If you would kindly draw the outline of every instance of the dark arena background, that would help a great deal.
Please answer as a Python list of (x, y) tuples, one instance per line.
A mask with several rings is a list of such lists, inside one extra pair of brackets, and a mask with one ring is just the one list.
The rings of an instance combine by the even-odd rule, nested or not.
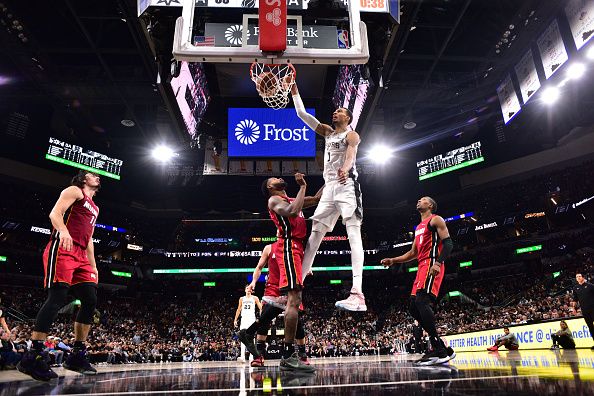
[[(288, 0), (288, 16), (276, 10), (266, 16), (265, 1), (233, 0), (0, 0), (0, 396), (56, 394), (114, 395), (127, 394), (352, 395), (358, 394), (471, 395), (591, 395), (594, 391), (594, 181), (594, 0), (362, 0), (356, 6), (340, 0)], [(281, 271), (296, 271), (300, 243), (278, 233), (261, 186), (268, 177), (284, 178), (290, 198), (299, 194), (294, 174), (304, 173), (307, 197), (323, 186), (333, 146), (298, 117), (290, 91), (294, 76), (307, 112), (323, 123), (341, 122), (336, 108), (349, 109), (351, 127), (361, 137), (356, 154), (356, 199), (362, 202), (363, 287), (365, 310), (337, 309), (335, 302), (349, 297), (353, 281), (350, 232), (341, 220), (323, 239), (302, 290), (305, 344), (292, 356), (284, 342), (293, 311), (282, 312), (270, 325), (261, 357), (248, 356), (239, 339), (250, 309), (244, 288), (251, 282), (260, 301), (273, 280), (266, 267), (255, 281), (252, 275), (267, 244), (287, 260)], [(93, 233), (88, 246), (74, 244), (82, 256), (68, 261), (60, 241), (70, 220), (53, 207), (79, 170), (85, 178), (70, 209), (91, 210), (89, 177), (99, 176), (101, 188), (91, 200), (101, 209), (84, 226)], [(454, 245), (435, 278), (427, 272), (444, 251), (442, 229), (417, 227), (427, 206), (431, 196)], [(97, 267), (82, 284), (97, 296), (96, 304), (78, 292), (81, 284), (58, 279), (78, 259)], [(264, 27), (277, 22), (287, 24), (286, 52), (260, 52), (266, 41), (277, 37)], [(410, 307), (412, 283), (417, 288), (437, 287), (437, 296), (419, 311), (419, 294)], [(294, 64), (281, 72), (250, 72), (251, 62), (270, 63)], [(314, 206), (290, 220), (308, 225), (304, 245), (312, 231)], [(415, 260), (425, 232), (433, 237), (429, 259)], [(90, 334), (81, 338), (84, 315), (89, 309)], [(411, 261), (383, 263), (413, 250)], [(71, 290), (64, 299), (51, 300), (56, 290)], [(39, 339), (39, 322), (52, 323)], [(427, 314), (434, 320), (438, 336), (433, 335)], [(40, 378), (40, 372), (55, 372), (55, 378)]]

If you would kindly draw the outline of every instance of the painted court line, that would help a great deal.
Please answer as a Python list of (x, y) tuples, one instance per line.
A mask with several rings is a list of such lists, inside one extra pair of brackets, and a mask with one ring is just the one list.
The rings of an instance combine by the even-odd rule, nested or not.
[[(490, 376), (446, 379), (426, 380), (397, 381), (389, 382), (359, 383), (323, 385), (295, 386), (283, 386), (282, 390), (302, 389), (337, 388), (356, 387), (383, 386), (394, 385), (418, 384), (429, 383), (452, 382), (457, 382), (483, 380), (495, 380), (513, 378), (538, 378), (538, 375), (506, 375), (504, 376)], [(117, 395), (122, 394), (134, 395), (145, 394), (173, 394), (196, 393), (232, 392), (249, 391), (264, 391), (264, 388), (235, 388), (231, 389), (226, 389), (174, 390), (152, 391), (135, 391), (95, 393), (67, 394), (70, 396), (82, 396), (86, 395), (91, 396)]]

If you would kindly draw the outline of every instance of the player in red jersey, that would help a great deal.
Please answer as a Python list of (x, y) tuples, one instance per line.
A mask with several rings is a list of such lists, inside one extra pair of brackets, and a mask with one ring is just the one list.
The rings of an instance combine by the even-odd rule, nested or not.
[(67, 294), (69, 290), (82, 302), (74, 324), (75, 343), (74, 352), (64, 363), (65, 368), (89, 375), (96, 374), (96, 369), (90, 365), (87, 357), (85, 344), (90, 328), (97, 301), (97, 292), (98, 274), (94, 254), (94, 249), (92, 237), (99, 210), (93, 199), (100, 186), (100, 177), (92, 172), (81, 171), (72, 179), (71, 186), (63, 190), (49, 216), (53, 227), (50, 240), (44, 251), (43, 258), (45, 275), (44, 286), (48, 292), (47, 299), (37, 315), (34, 330), (31, 337), (33, 347), (23, 357), (17, 368), (22, 372), (38, 380), (46, 381), (57, 378), (57, 374), (50, 369), (42, 352), (50, 327), (58, 312), (67, 303)]
[(421, 325), (425, 331), (429, 334), (432, 350), (417, 361), (417, 365), (432, 365), (444, 363), (454, 358), (455, 354), (452, 348), (446, 348), (437, 333), (433, 308), (436, 301), (445, 272), (444, 262), (452, 251), (453, 245), (444, 218), (434, 214), (437, 208), (436, 201), (430, 197), (422, 197), (417, 203), (416, 207), (421, 216), (421, 223), (415, 228), (415, 240), (410, 251), (403, 255), (393, 258), (382, 259), (381, 264), (388, 267), (398, 263), (405, 263), (416, 259), (418, 263), (417, 275), (412, 288), (410, 305), (409, 310), (411, 314)]
[(279, 292), (288, 294), (285, 316), (285, 339), (283, 357), (279, 366), (284, 370), (311, 371), (311, 368), (300, 361), (294, 349), (294, 343), (298, 320), (298, 309), (301, 303), (301, 291), (303, 287), (302, 275), (303, 245), (307, 232), (305, 220), (301, 209), (318, 204), (321, 194), (321, 190), (313, 197), (306, 197), (305, 194), (307, 185), (302, 174), (296, 173), (295, 179), (300, 188), (297, 196), (293, 199), (288, 197), (285, 190), (287, 183), (281, 178), (270, 178), (264, 181), (262, 187), (263, 193), (268, 196), (268, 207), (270, 216), (277, 228), (277, 241), (272, 246), (271, 251), (278, 263), (279, 269)]
[[(272, 253), (272, 245), (267, 245), (263, 250), (258, 263), (253, 273), (252, 282), (247, 286), (246, 290), (254, 291), (263, 269), (267, 266), (269, 270), (264, 291), (264, 295), (262, 299), (264, 307), (259, 319), (247, 329), (240, 331), (239, 336), (240, 340), (254, 356), (254, 360), (250, 363), (252, 367), (260, 367), (264, 366), (264, 358), (267, 336), (273, 320), (286, 310), (287, 297), (282, 295), (278, 286), (280, 274), (278, 262), (274, 253)], [(309, 365), (305, 344), (305, 334), (302, 317), (299, 316), (295, 338), (298, 357), (305, 364)], [(303, 304), (301, 304), (298, 310), (303, 311)], [(256, 337), (256, 343), (254, 346), (254, 337)]]

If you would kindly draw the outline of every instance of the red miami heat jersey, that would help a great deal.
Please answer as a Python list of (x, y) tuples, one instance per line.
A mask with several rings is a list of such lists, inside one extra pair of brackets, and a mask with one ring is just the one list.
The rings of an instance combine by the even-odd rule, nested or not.
[[(64, 222), (75, 244), (84, 249), (86, 249), (94, 229), (99, 210), (91, 198), (83, 192), (83, 199), (77, 201), (71, 205), (65, 213), (64, 218)], [(52, 239), (58, 239), (59, 237), (57, 230), (53, 229), (52, 234)]]
[(418, 252), (417, 259), (419, 263), (427, 259), (434, 259), (438, 257), (442, 248), (442, 244), (437, 232), (437, 228), (429, 228), (429, 222), (437, 215), (433, 215), (420, 223), (415, 230), (415, 244)]
[(279, 287), (280, 277), (279, 265), (276, 258), (276, 254), (271, 250), (268, 260), (268, 268), (269, 270), (265, 286), (264, 296), (268, 296), (278, 297), (281, 295)]
[[(270, 216), (277, 228), (277, 237), (283, 239), (297, 240), (302, 241), (305, 239), (307, 232), (307, 228), (303, 213), (301, 211), (297, 217), (286, 217), (278, 215), (277, 213), (269, 209)], [(290, 204), (294, 201), (294, 198), (280, 197)]]

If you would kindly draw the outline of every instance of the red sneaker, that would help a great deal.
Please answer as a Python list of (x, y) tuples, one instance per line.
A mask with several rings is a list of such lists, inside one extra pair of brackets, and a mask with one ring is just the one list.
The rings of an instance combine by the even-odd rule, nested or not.
[(263, 356), (259, 356), (259, 357), (253, 359), (251, 363), (251, 367), (264, 367), (264, 360)]
[(494, 345), (494, 346), (487, 348), (488, 351), (498, 351), (498, 346)]

